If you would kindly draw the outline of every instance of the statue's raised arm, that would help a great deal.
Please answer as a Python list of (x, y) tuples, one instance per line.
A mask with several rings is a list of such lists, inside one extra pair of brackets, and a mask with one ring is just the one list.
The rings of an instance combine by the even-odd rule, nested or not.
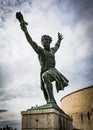
[(22, 30), (25, 34), (27, 40), (32, 47), (35, 51), (38, 55), (39, 54), (41, 50), (41, 46), (40, 48), (32, 39), (28, 32), (26, 24), (27, 25), (28, 25), (27, 21), (26, 23), (23, 16), (21, 12), (17, 12), (16, 15), (16, 17), (20, 23), (21, 28)]
[(61, 42), (63, 38), (63, 35), (58, 32), (58, 39), (54, 47), (51, 48), (54, 54), (59, 48), (61, 43)]

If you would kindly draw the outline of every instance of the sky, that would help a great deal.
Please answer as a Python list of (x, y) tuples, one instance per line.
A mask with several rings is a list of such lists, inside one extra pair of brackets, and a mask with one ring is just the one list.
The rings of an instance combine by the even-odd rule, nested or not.
[(55, 84), (53, 82), (53, 88), (55, 99), (60, 107), (60, 99), (66, 95), (74, 91), (93, 85), (93, 43), (93, 0), (11, 0), (0, 0), (0, 121), (17, 120), (21, 120), (21, 112), (31, 108), (31, 106), (42, 105), (46, 103), (42, 92), (40, 88), (40, 66), (37, 55), (31, 47), (27, 41), (24, 34), (20, 28), (20, 25), (15, 15), (17, 12), (21, 11), (25, 19), (28, 23), (28, 26), (27, 26), (29, 33), (34, 41), (41, 47), (41, 36), (45, 34), (50, 35), (53, 40), (51, 46), (54, 46), (58, 38), (58, 32), (63, 33), (64, 38), (58, 51), (56, 54), (56, 68), (69, 80), (69, 84), (64, 90), (57, 93), (55, 88)]

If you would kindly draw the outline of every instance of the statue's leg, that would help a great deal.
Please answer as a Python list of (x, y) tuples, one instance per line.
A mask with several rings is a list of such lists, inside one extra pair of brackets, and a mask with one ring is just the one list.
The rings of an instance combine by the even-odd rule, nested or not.
[(43, 91), (44, 97), (46, 101), (47, 103), (48, 101), (48, 96), (47, 92), (45, 88), (43, 88)]
[(57, 103), (56, 102), (54, 98), (53, 91), (52, 81), (54, 80), (53, 77), (52, 77), (47, 73), (49, 72), (46, 72), (42, 74), (42, 78), (44, 83), (44, 87), (47, 93), (48, 97), (48, 99), (47, 103), (51, 103), (49, 102), (53, 103)]

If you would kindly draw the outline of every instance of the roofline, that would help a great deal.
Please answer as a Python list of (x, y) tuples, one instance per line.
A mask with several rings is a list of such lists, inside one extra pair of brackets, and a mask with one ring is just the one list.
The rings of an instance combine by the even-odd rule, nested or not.
[(93, 86), (90, 86), (83, 88), (75, 91), (68, 94), (59, 100), (61, 101), (66, 97), (74, 93), (87, 89), (92, 88)]

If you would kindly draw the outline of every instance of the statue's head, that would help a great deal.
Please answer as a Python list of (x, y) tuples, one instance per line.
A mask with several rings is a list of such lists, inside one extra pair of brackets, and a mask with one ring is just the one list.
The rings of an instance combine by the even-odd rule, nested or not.
[(41, 38), (41, 42), (44, 47), (46, 46), (50, 46), (51, 41), (52, 43), (52, 38), (51, 37), (47, 35), (43, 35)]

